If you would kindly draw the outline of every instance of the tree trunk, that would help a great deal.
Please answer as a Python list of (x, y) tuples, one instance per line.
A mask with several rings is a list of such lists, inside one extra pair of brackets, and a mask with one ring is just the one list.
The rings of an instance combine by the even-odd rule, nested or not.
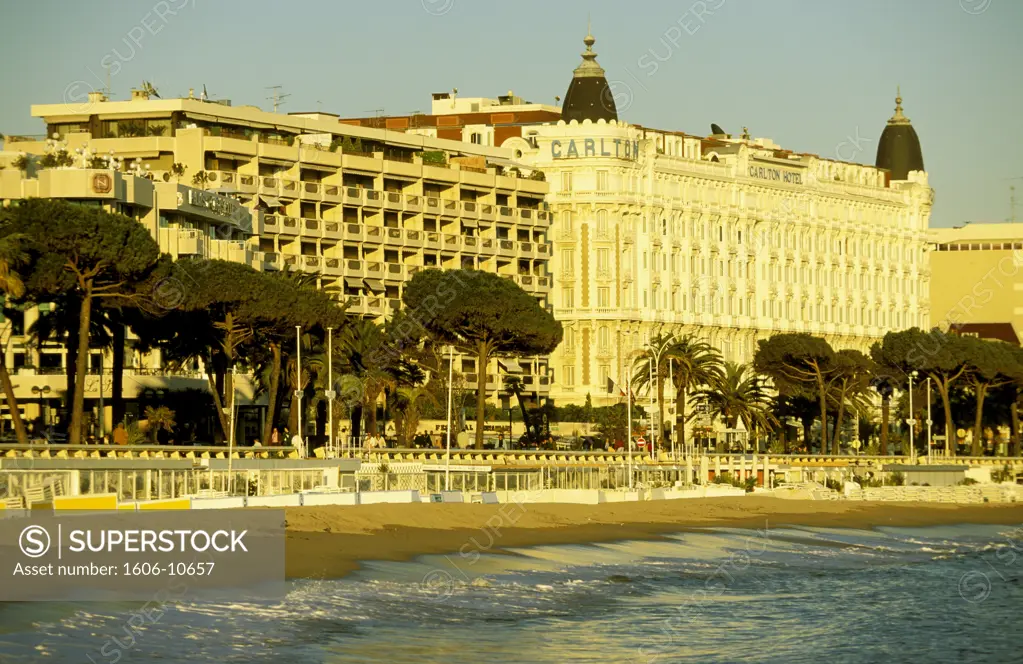
[(366, 429), (369, 434), (376, 435), (379, 433), (378, 428), (377, 403), (379, 395), (379, 391), (374, 387), (366, 392), (366, 399), (365, 408), (367, 409), (366, 418)]
[(888, 437), (889, 429), (890, 407), (890, 397), (882, 396), (882, 419), (880, 436), (881, 444), (881, 454), (886, 456), (888, 449)]
[(954, 435), (955, 431), (952, 416), (949, 395), (948, 393), (949, 389), (947, 382), (943, 380), (935, 381), (942, 400), (943, 409), (945, 417), (946, 451), (948, 455), (953, 457), (957, 455), (957, 441)]
[(325, 434), (327, 423), (327, 411), (328, 405), (325, 400), (317, 401), (316, 414), (316, 423), (315, 435), (319, 438), (323, 438)]
[(270, 376), (270, 384), (268, 390), (268, 402), (266, 418), (264, 423), (263, 432), (263, 440), (264, 444), (269, 443), (276, 418), (276, 411), (278, 404), (278, 392), (280, 383), (281, 365), (281, 352), (280, 345), (274, 342), (270, 342), (270, 347), (272, 354), (272, 360)]
[(686, 389), (682, 387), (677, 390), (676, 397), (676, 435), (678, 448), (685, 454), (686, 413)]
[(16, 397), (10, 375), (6, 366), (6, 359), (4, 356), (2, 361), (0, 361), (0, 380), (8, 408), (11, 413), (12, 420), (19, 445), (28, 445), (29, 441), (26, 428), (20, 414)]
[(477, 345), (477, 385), (475, 449), (483, 449), (484, 435), (486, 394), (487, 373), (490, 350), (489, 342), (481, 341)]
[(663, 377), (660, 371), (660, 366), (655, 366), (655, 373), (658, 404), (658, 426), (657, 439), (658, 449), (665, 449), (664, 440), (665, 421), (664, 414), (664, 382)]
[(223, 407), (221, 398), (216, 386), (215, 373), (211, 370), (207, 368), (207, 375), (208, 385), (211, 392), (216, 410), (220, 428), (225, 440), (230, 427)]
[(65, 433), (70, 433), (70, 425), (73, 408), (77, 371), (77, 363), (79, 339), (79, 327), (69, 326), (65, 342), (65, 353), (66, 389), (62, 411), (62, 420), (61, 424)]
[[(301, 405), (297, 395), (300, 388), (300, 378), (298, 365), (296, 363), (295, 370), (295, 379), (293, 382), (294, 389), (293, 389), (290, 397), (289, 420), (288, 428), (294, 433), (301, 434), (298, 430), (298, 418)], [(290, 440), (285, 443), (290, 445)]]
[(1011, 419), (1010, 448), (1009, 456), (1015, 457), (1020, 455), (1020, 424), (1018, 406), (1018, 401), (1014, 400), (1010, 407)]
[(822, 380), (818, 379), (820, 418), (821, 425), (820, 446), (820, 454), (826, 454), (828, 440), (829, 440), (827, 428), (827, 412), (825, 387)]
[(976, 387), (976, 410), (972, 451), (972, 456), (982, 456), (984, 451), (983, 446), (983, 432), (982, 428), (983, 412), (983, 408), (987, 390), (987, 385), (980, 385)]
[(845, 407), (844, 396), (845, 398), (845, 391), (844, 389), (840, 395), (839, 405), (837, 411), (832, 439), (832, 454), (836, 456), (840, 454), (840, 436), (841, 428)]
[(362, 433), (362, 422), (363, 408), (361, 403), (356, 403), (352, 405), (351, 414), (351, 428), (352, 444), (355, 445), (359, 444)]
[(126, 326), (115, 319), (113, 327), (112, 374), (112, 393), (111, 397), (112, 423), (114, 427), (124, 419), (125, 407), (123, 396), (123, 387), (125, 355), (125, 346)]
[(78, 330), (78, 342), (77, 355), (75, 364), (76, 368), (74, 395), (72, 405), (72, 412), (71, 423), (68, 440), (69, 444), (83, 444), (84, 391), (90, 341), (90, 331), (92, 296), (92, 284), (90, 280), (85, 285), (85, 292), (81, 301)]
[(779, 428), (779, 436), (782, 448), (783, 453), (788, 455), (789, 451), (789, 446), (786, 434), (786, 426), (784, 422), (782, 422)]

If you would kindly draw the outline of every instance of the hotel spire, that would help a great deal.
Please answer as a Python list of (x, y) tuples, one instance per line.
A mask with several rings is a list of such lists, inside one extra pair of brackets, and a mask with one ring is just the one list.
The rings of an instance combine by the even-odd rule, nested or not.
[(908, 117), (903, 114), (901, 91), (897, 86), (895, 113), (889, 120), (880, 137), (875, 163), (876, 167), (888, 170), (892, 180), (906, 180), (911, 171), (925, 171), (919, 138)]
[(599, 118), (607, 121), (617, 120), (618, 116), (613, 93), (605, 77), (605, 72), (596, 61), (597, 53), (592, 49), (596, 41), (588, 24), (587, 34), (583, 41), (586, 48), (581, 55), (583, 60), (575, 70), (562, 106), (562, 118), (567, 122), (574, 120), (581, 122), (586, 119), (596, 122)]

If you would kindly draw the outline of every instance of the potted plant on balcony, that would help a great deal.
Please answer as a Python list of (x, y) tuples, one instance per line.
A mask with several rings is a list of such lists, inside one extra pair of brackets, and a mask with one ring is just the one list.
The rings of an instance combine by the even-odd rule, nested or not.
[(176, 162), (172, 164), (169, 174), (167, 172), (164, 177), (165, 181), (169, 181), (172, 176), (176, 180), (177, 180), (184, 176), (186, 168), (181, 162)]
[(208, 174), (204, 170), (200, 170), (193, 176), (192, 180), (192, 184), (198, 188), (205, 190), (206, 186), (210, 179)]
[(14, 168), (24, 173), (28, 170), (30, 164), (30, 160), (27, 154), (22, 152), (10, 163)]

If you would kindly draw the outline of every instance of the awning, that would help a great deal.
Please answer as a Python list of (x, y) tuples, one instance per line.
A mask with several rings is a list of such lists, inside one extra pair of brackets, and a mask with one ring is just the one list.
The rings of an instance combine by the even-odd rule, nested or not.
[(243, 161), (248, 160), (250, 156), (239, 153), (231, 153), (219, 151), (211, 151), (207, 153), (212, 154), (216, 159), (231, 161)]
[(160, 158), (160, 151), (120, 151), (116, 154), (124, 160), (132, 160), (136, 158), (144, 159), (155, 158)]
[(259, 158), (261, 163), (266, 164), (279, 166), (289, 168), (293, 165), (294, 162), (263, 157), (261, 155)]
[(317, 170), (332, 173), (336, 172), (337, 168), (331, 166), (313, 163), (305, 162), (301, 162), (300, 165), (302, 169)]
[(280, 208), (281, 204), (280, 200), (275, 197), (263, 195), (259, 195), (259, 199), (270, 208)]
[(362, 278), (352, 277), (344, 277), (345, 285), (352, 288), (360, 289), (366, 286)]
[(521, 367), (515, 360), (503, 358), (498, 358), (498, 366), (507, 373), (514, 374), (520, 374), (524, 372)]
[(382, 281), (377, 279), (365, 279), (364, 282), (366, 286), (371, 291), (375, 293), (383, 293), (385, 290), (384, 285)]
[(462, 218), (461, 223), (464, 227), (473, 228), (477, 228), (479, 223), (475, 220), (470, 219)]

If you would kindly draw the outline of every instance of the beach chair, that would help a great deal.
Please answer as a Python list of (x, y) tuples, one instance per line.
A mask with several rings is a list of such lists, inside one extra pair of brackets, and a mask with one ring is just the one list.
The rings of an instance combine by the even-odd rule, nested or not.
[(94, 451), (89, 454), (90, 458), (101, 458), (101, 453), (97, 450), (95, 451)]
[[(200, 459), (210, 459), (211, 457), (209, 452), (208, 451), (204, 451), (201, 455)], [(192, 454), (191, 452), (188, 454)]]
[(144, 450), (140, 452), (139, 457), (141, 459), (149, 459), (150, 457), (150, 453), (146, 450)]
[(56, 458), (61, 459), (69, 459), (68, 454), (66, 450), (59, 450), (56, 454)]
[(73, 457), (77, 459), (82, 459), (87, 458), (88, 454), (85, 450), (79, 450), (74, 453)]
[(292, 451), (288, 456), (287, 458), (292, 459), (299, 459), (300, 457), (299, 453), (296, 451)]
[(194, 459), (196, 454), (192, 451), (190, 451), (186, 453), (185, 458), (188, 459)]
[(170, 459), (175, 460), (179, 460), (182, 458), (180, 452), (176, 451), (175, 451), (170, 454)]
[(225, 453), (223, 452), (219, 452), (216, 454), (216, 458), (219, 459), (225, 459), (226, 457)]
[(326, 459), (326, 451), (324, 447), (319, 447), (313, 450), (315, 458), (320, 459)]
[(40, 459), (47, 459), (51, 458), (51, 454), (49, 450), (47, 449), (43, 449), (39, 455)]

